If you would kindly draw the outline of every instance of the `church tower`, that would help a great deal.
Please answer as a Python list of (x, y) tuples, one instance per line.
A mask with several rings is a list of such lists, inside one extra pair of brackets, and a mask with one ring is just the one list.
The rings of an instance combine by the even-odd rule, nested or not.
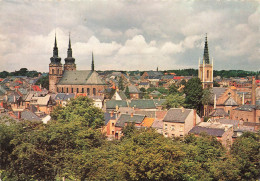
[(56, 33), (55, 35), (55, 39), (53, 51), (53, 56), (50, 58), (51, 62), (49, 65), (49, 91), (54, 93), (57, 92), (57, 84), (62, 77), (63, 72), (62, 68), (61, 59), (58, 55), (58, 50), (56, 38)]
[(92, 51), (92, 58), (91, 71), (94, 71), (94, 56)]
[(75, 58), (72, 57), (72, 50), (71, 45), (70, 34), (69, 37), (69, 43), (67, 53), (67, 58), (65, 58), (64, 71), (71, 71), (76, 70)]
[(207, 34), (205, 38), (205, 42), (203, 58), (202, 63), (200, 59), (199, 60), (198, 76), (200, 79), (202, 83), (203, 88), (209, 88), (213, 87), (213, 58), (210, 64), (209, 53), (208, 49)]

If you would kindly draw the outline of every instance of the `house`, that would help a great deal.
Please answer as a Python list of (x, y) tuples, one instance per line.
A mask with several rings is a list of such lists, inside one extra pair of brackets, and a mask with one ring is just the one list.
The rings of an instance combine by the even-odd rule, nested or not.
[(109, 112), (111, 113), (104, 113), (105, 124), (104, 125), (102, 129), (102, 132), (106, 135), (109, 140), (115, 139), (115, 126), (117, 117), (116, 114), (115, 115), (113, 111)]
[(114, 100), (126, 100), (127, 98), (124, 92), (120, 90), (116, 90), (116, 91), (112, 97), (111, 99)]
[(191, 129), (198, 123), (200, 122), (200, 117), (197, 115), (196, 110), (191, 109), (179, 108), (170, 108), (167, 113), (163, 119), (163, 133), (165, 137), (172, 137), (170, 138), (177, 137), (182, 137), (188, 134)]
[(143, 88), (147, 89), (151, 87), (150, 86), (149, 82), (140, 82), (138, 86), (140, 90), (142, 88)]
[(55, 107), (55, 102), (51, 97), (50, 95), (47, 95), (43, 97), (32, 97), (31, 102), (30, 100), (30, 105), (33, 105), (37, 107), (37, 112), (44, 112), (46, 114), (50, 114), (53, 109), (54, 105)]
[(129, 107), (128, 104), (128, 102), (124, 100), (109, 100), (105, 102), (105, 107), (103, 108), (107, 111), (117, 110), (116, 111), (121, 107)]
[(132, 99), (139, 99), (140, 98), (141, 90), (140, 92), (139, 88), (135, 87), (137, 86), (131, 85), (129, 86), (128, 86), (131, 100)]
[(73, 93), (57, 93), (54, 97), (55, 102), (56, 100), (57, 105), (59, 105), (63, 107), (65, 107), (67, 105), (68, 101), (69, 101), (74, 98), (75, 98), (75, 94)]
[(205, 133), (209, 135), (214, 136), (218, 139), (217, 140), (221, 142), (224, 147), (229, 148), (232, 144), (233, 142), (232, 137), (234, 132), (233, 131), (233, 125), (229, 124), (214, 123), (208, 122), (201, 122), (190, 130), (189, 133), (192, 134), (198, 135), (202, 133)]
[(146, 116), (145, 115), (127, 114), (121, 114), (117, 121), (116, 120), (115, 129), (115, 139), (120, 139), (123, 135), (122, 130), (127, 124), (132, 123), (136, 126), (138, 127), (141, 126), (141, 125), (144, 120)]
[(229, 116), (229, 114), (225, 112), (223, 108), (218, 108), (214, 109), (209, 115), (209, 118), (210, 116), (213, 120), (221, 118), (228, 118)]

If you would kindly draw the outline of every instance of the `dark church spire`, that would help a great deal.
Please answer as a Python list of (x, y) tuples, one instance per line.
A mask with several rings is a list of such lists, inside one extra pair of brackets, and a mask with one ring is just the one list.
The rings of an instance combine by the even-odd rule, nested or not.
[(205, 41), (204, 52), (203, 57), (203, 61), (205, 61), (205, 64), (209, 64), (210, 63), (209, 60), (208, 44), (207, 39), (207, 35), (206, 33)]
[(56, 36), (56, 32), (55, 34), (55, 38), (53, 52), (53, 57), (50, 58), (51, 62), (51, 63), (56, 64), (60, 64), (61, 59), (58, 55), (58, 50)]
[(56, 36), (56, 32), (55, 34), (55, 39), (53, 51), (53, 57), (58, 57), (58, 50)]
[(94, 59), (93, 50), (92, 52), (92, 59), (91, 70), (94, 71)]
[(65, 65), (70, 65), (68, 64), (73, 65), (75, 64), (75, 58), (72, 57), (72, 52), (71, 43), (70, 32), (69, 34), (69, 41), (67, 53), (67, 58), (65, 58)]
[(68, 59), (70, 57), (72, 57), (72, 51), (71, 44), (70, 33), (69, 35), (69, 43), (68, 48), (67, 55)]

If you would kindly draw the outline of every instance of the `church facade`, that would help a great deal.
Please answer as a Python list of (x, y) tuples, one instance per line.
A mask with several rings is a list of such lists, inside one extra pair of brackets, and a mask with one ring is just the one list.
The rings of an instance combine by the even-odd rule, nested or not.
[(101, 79), (99, 75), (94, 69), (94, 57), (92, 52), (92, 63), (91, 70), (76, 70), (75, 58), (72, 57), (71, 41), (69, 36), (69, 44), (67, 54), (67, 58), (65, 58), (65, 64), (62, 66), (61, 59), (58, 55), (58, 50), (56, 36), (55, 34), (55, 39), (53, 51), (53, 56), (50, 58), (51, 62), (49, 65), (49, 91), (55, 93), (81, 93), (85, 94), (89, 96), (102, 96), (103, 92), (106, 87), (105, 82)]
[(205, 41), (204, 52), (202, 62), (199, 58), (198, 76), (200, 79), (202, 83), (203, 88), (212, 88), (213, 86), (213, 58), (211, 62), (210, 63), (208, 47), (207, 37), (206, 35)]

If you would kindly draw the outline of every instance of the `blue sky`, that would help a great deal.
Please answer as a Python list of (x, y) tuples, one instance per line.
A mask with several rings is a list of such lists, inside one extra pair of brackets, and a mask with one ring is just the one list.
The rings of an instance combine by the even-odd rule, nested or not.
[(48, 66), (52, 52), (54, 41), (54, 35), (56, 30), (59, 52), (63, 64), (67, 52), (69, 32), (71, 33), (73, 56), (76, 60), (77, 69), (90, 69), (91, 61), (91, 52), (94, 51), (95, 61), (96, 70), (155, 70), (158, 65), (160, 70), (173, 69), (198, 68), (198, 59), (202, 58), (205, 34), (208, 34), (209, 51), (210, 59), (214, 58), (214, 68), (219, 70), (238, 69), (259, 71), (260, 43), (260, 10), (259, 1), (220, 1), (170, 0), (77, 0), (51, 0), (34, 0), (11, 1), (0, 0), (0, 71), (6, 70), (12, 72), (26, 66), (29, 70), (48, 71)]

